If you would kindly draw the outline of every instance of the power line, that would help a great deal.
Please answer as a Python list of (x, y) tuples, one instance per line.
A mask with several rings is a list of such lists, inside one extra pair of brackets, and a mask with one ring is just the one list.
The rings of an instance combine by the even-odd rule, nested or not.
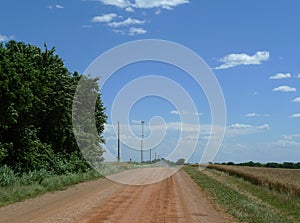
[(120, 162), (120, 126), (118, 121), (118, 158), (117, 156), (118, 162)]
[(141, 122), (142, 126), (142, 130), (141, 145), (141, 164), (143, 161), (143, 145), (144, 131), (144, 125), (145, 121), (143, 119)]

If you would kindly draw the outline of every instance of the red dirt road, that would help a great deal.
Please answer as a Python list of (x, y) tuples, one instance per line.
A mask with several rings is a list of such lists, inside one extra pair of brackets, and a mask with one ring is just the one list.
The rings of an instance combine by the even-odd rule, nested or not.
[[(183, 172), (180, 171), (175, 174), (162, 181), (147, 185), (127, 185), (116, 183), (107, 179), (101, 179), (96, 181), (79, 184), (66, 190), (48, 194), (32, 199), (0, 208), (0, 223), (7, 223), (61, 223), (74, 222), (87, 223), (98, 223), (102, 222), (113, 223), (137, 223), (146, 222), (144, 223), (168, 222), (172, 223), (177, 222), (187, 223), (196, 222), (211, 223), (218, 222), (233, 222), (233, 219), (220, 210), (216, 210), (215, 206), (210, 202), (205, 193), (201, 191), (197, 185)], [(155, 175), (159, 173), (163, 175), (171, 171), (166, 168), (161, 168), (156, 171)], [(130, 172), (127, 174), (131, 180)], [(146, 174), (143, 179), (147, 179)]]

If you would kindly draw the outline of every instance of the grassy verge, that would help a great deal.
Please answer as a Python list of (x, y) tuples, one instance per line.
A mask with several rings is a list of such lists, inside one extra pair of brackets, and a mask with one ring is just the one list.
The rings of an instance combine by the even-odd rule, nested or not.
[(2, 176), (1, 182), (3, 184), (0, 188), (0, 206), (3, 206), (12, 203), (24, 200), (28, 198), (32, 198), (47, 192), (62, 190), (68, 186), (82, 182), (99, 178), (101, 176), (95, 171), (91, 170), (84, 173), (72, 173), (64, 175), (56, 175), (51, 173), (43, 172), (33, 172), (28, 174), (24, 174), (20, 176), (15, 176), (11, 174), (7, 174)]
[(280, 223), (299, 222), (300, 218), (299, 214), (300, 200), (292, 195), (290, 196), (255, 185), (243, 180), (216, 170), (206, 169), (199, 172), (198, 167), (186, 166), (182, 169), (184, 169), (199, 186), (209, 194), (212, 199), (229, 213), (237, 218), (241, 222), (266, 223), (273, 222)]

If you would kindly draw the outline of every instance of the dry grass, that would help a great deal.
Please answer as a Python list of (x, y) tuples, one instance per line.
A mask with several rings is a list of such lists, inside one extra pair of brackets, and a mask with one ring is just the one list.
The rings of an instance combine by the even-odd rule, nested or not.
[(244, 178), (246, 180), (250, 181), (255, 184), (282, 192), (292, 194), (300, 197), (300, 169), (288, 169), (272, 168), (250, 167), (237, 166), (215, 165), (210, 165), (207, 167), (214, 169), (222, 171), (227, 173), (233, 175)]

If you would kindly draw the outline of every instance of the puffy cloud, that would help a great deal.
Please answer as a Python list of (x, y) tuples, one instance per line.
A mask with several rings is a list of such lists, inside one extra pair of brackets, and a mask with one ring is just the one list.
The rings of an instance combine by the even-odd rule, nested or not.
[(263, 124), (265, 125), (257, 126), (256, 125), (256, 129), (259, 130), (269, 130), (270, 128), (271, 127), (267, 124)]
[(159, 7), (166, 9), (171, 9), (180, 5), (189, 3), (191, 1), (187, 0), (167, 0), (169, 1), (163, 0), (135, 0), (135, 7), (138, 8), (161, 8)]
[(288, 117), (291, 118), (300, 118), (300, 113), (295, 113), (297, 114), (294, 114)]
[(298, 97), (294, 99), (293, 98), (292, 102), (300, 103), (300, 97)]
[(0, 42), (7, 41), (9, 38), (7, 36), (0, 34)]
[(140, 35), (148, 33), (146, 32), (148, 31), (142, 28), (131, 27), (129, 30), (129, 35), (133, 35), (131, 36), (136, 35)]
[(220, 59), (220, 62), (223, 62), (223, 64), (215, 68), (216, 69), (226, 69), (241, 65), (255, 65), (260, 64), (268, 60), (270, 56), (270, 53), (267, 51), (258, 51), (252, 56), (245, 54), (230, 54)]
[(291, 78), (291, 74), (289, 73), (283, 74), (285, 73), (279, 73), (273, 76), (270, 76), (269, 79), (282, 79)]
[(180, 112), (176, 110), (172, 110), (170, 113), (170, 114), (179, 115), (180, 115)]
[(295, 88), (288, 86), (281, 86), (274, 88), (273, 91), (286, 92), (296, 92), (296, 88)]
[[(127, 19), (120, 22), (112, 22), (108, 24), (110, 26), (116, 28), (121, 26), (125, 26), (136, 25), (144, 24), (146, 22), (143, 20), (134, 19), (130, 18), (127, 18)], [(138, 32), (141, 30), (137, 31)]]
[(255, 113), (254, 113), (249, 113), (244, 116), (249, 117), (258, 117), (262, 115)]
[(118, 15), (114, 13), (110, 13), (108, 14), (104, 14), (101, 16), (95, 16), (92, 20), (92, 22), (106, 23), (111, 22), (114, 18), (118, 16)]
[(190, 1), (188, 0), (167, 0), (169, 1), (163, 0), (135, 0), (131, 1), (127, 0), (98, 0), (101, 2), (106, 5), (111, 5), (120, 8), (126, 8), (124, 9), (133, 8), (147, 9), (152, 8), (160, 8), (169, 9), (169, 10), (180, 5), (190, 3)]
[(125, 10), (128, 12), (135, 12), (134, 8), (130, 7), (127, 7)]
[(227, 137), (236, 137), (241, 135), (245, 135), (254, 134), (259, 132), (263, 132), (269, 130), (270, 128), (271, 127), (267, 124), (257, 126), (246, 124), (237, 123), (227, 127), (226, 134)]
[(98, 0), (102, 3), (106, 5), (110, 5), (115, 6), (121, 8), (125, 8), (130, 6), (132, 4), (128, 1), (130, 0)]

